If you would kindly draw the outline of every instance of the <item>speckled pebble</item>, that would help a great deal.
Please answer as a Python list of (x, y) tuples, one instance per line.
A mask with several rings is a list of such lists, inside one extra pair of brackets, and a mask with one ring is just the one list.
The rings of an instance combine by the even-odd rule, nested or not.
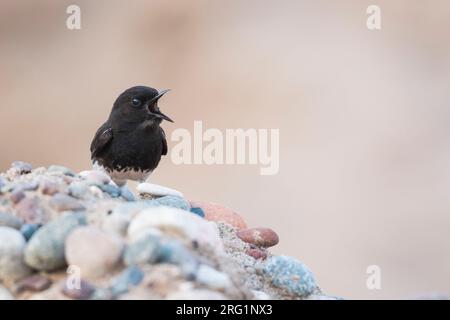
[(85, 226), (74, 229), (67, 237), (65, 245), (65, 256), (68, 264), (80, 267), (84, 278), (91, 279), (100, 277), (112, 271), (118, 264), (121, 258), (123, 247), (123, 243), (121, 239), (115, 235), (109, 234), (91, 226)]
[(36, 232), (29, 241), (25, 250), (25, 262), (31, 267), (38, 270), (47, 271), (52, 271), (65, 266), (66, 265), (64, 245), (66, 238), (70, 232), (78, 226), (86, 224), (86, 220), (84, 215), (80, 213), (67, 213), (43, 226), (38, 230)]
[(263, 247), (268, 248), (278, 244), (279, 240), (278, 236), (272, 229), (266, 228), (251, 228), (247, 229), (242, 229), (237, 231), (236, 235), (243, 241), (254, 245), (258, 247)]
[(52, 166), (48, 167), (47, 172), (56, 174), (67, 175), (67, 176), (74, 177), (75, 175), (75, 173), (70, 169), (66, 167), (58, 165), (50, 165)]
[(267, 257), (267, 252), (258, 248), (250, 248), (246, 250), (246, 254), (252, 257), (257, 260), (262, 259), (260, 260), (265, 260)]
[(275, 256), (266, 261), (263, 269), (264, 273), (268, 276), (273, 285), (287, 291), (288, 293), (303, 297), (310, 295), (317, 287), (314, 277), (310, 270), (302, 263), (291, 257), (285, 256)]
[(21, 279), (31, 273), (31, 269), (26, 266), (24, 262), (23, 255), (26, 243), (21, 233), (15, 229), (7, 227), (0, 227), (0, 281), (8, 281)]
[(33, 168), (31, 164), (21, 161), (16, 161), (12, 163), (10, 168), (9, 171), (10, 172), (13, 174), (22, 175), (22, 174), (26, 174), (31, 172)]
[(75, 211), (84, 210), (85, 208), (83, 204), (78, 200), (68, 195), (62, 193), (58, 193), (54, 195), (53, 195), (49, 202), (50, 207), (58, 211)]
[(20, 229), (23, 223), (22, 219), (19, 218), (9, 213), (1, 212), (0, 213), (0, 226), (3, 226), (12, 228), (16, 229)]
[(200, 202), (191, 202), (191, 207), (200, 207), (204, 211), (206, 220), (223, 222), (232, 226), (238, 229), (242, 229), (247, 227), (247, 226), (244, 220), (240, 215), (233, 211), (229, 208), (219, 204), (214, 203)]

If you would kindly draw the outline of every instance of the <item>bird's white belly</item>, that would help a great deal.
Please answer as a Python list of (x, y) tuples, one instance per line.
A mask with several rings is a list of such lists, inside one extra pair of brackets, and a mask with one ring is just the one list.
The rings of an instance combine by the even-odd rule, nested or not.
[(119, 186), (125, 185), (127, 180), (131, 180), (135, 181), (144, 182), (150, 175), (153, 172), (151, 171), (135, 170), (131, 168), (125, 168), (118, 170), (114, 170), (110, 171), (101, 166), (96, 162), (94, 164), (94, 170), (99, 170), (104, 172), (108, 174), (115, 183)]

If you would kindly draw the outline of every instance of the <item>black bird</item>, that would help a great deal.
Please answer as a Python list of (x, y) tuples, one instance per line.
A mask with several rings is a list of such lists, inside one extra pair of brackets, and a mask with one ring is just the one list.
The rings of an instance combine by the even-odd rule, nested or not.
[(151, 173), (158, 165), (162, 155), (166, 155), (168, 150), (165, 134), (160, 125), (163, 120), (173, 122), (170, 118), (162, 113), (158, 106), (158, 100), (170, 90), (158, 90), (143, 86), (135, 86), (124, 91), (115, 101), (108, 119), (97, 131), (91, 144), (90, 150), (94, 168), (105, 171), (119, 187), (126, 184), (127, 180), (145, 181)]

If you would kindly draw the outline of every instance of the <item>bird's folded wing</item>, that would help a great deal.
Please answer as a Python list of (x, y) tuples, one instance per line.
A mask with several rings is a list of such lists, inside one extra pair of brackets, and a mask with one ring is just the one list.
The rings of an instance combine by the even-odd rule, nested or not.
[(94, 159), (108, 144), (111, 140), (112, 140), (113, 136), (112, 128), (106, 123), (100, 127), (97, 131), (93, 140), (91, 144), (90, 150), (91, 152), (91, 159)]
[(165, 133), (162, 128), (160, 128), (162, 144), (162, 155), (167, 155), (168, 149)]

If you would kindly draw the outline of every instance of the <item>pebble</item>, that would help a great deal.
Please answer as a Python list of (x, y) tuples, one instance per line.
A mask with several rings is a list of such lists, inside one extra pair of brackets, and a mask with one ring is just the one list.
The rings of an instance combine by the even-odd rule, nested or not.
[(150, 200), (150, 202), (155, 204), (156, 205), (161, 205), (180, 209), (188, 211), (190, 211), (190, 206), (189, 202), (182, 198), (177, 196), (164, 196), (154, 200)]
[(109, 184), (111, 181), (111, 177), (110, 179), (109, 175), (104, 172), (96, 170), (91, 170), (87, 171), (83, 171), (79, 173), (79, 177), (80, 175), (88, 184), (95, 185)]
[(18, 203), (26, 197), (25, 193), (21, 190), (14, 190), (10, 195), (10, 199), (13, 204), (17, 204)]
[(124, 263), (129, 266), (149, 263), (153, 263), (157, 261), (159, 257), (159, 253), (160, 243), (159, 238), (151, 233), (147, 233), (149, 234), (144, 234), (134, 241), (127, 246), (124, 252)]
[(191, 202), (191, 207), (199, 207), (204, 210), (206, 220), (223, 222), (232, 226), (238, 229), (242, 229), (247, 228), (247, 226), (244, 220), (240, 215), (228, 208), (222, 205), (214, 203), (200, 202)]
[(29, 241), (25, 250), (25, 262), (31, 267), (38, 270), (47, 271), (52, 271), (66, 266), (64, 244), (66, 239), (70, 232), (78, 226), (86, 224), (86, 220), (84, 215), (80, 213), (67, 213), (43, 226), (38, 230), (35, 233)]
[(85, 300), (90, 298), (94, 293), (96, 289), (93, 285), (86, 281), (82, 279), (81, 278), (78, 289), (72, 282), (69, 286), (68, 281), (64, 281), (64, 283), (62, 289), (62, 293), (66, 296), (73, 299), (80, 300)]
[(58, 165), (50, 165), (52, 166), (48, 167), (47, 172), (52, 173), (64, 175), (72, 177), (76, 176), (75, 175), (75, 173), (70, 169), (66, 167)]
[(120, 261), (122, 255), (123, 245), (122, 240), (117, 236), (103, 232), (95, 227), (89, 226), (75, 228), (69, 235), (66, 240), (65, 247), (65, 256), (68, 264), (77, 266), (81, 268), (84, 277), (91, 279), (100, 277), (115, 269)]
[(120, 197), (121, 193), (121, 189), (118, 187), (112, 184), (103, 184), (96, 187), (98, 187), (104, 192), (110, 195), (111, 197), (115, 198)]
[(199, 264), (197, 260), (185, 247), (178, 242), (172, 240), (161, 244), (159, 248), (159, 253), (158, 262), (168, 263), (173, 264), (180, 266), (182, 273), (187, 279), (191, 280), (195, 279)]
[(205, 217), (205, 214), (202, 208), (198, 207), (193, 207), (195, 208), (191, 208), (190, 211), (195, 214), (203, 218)]
[(58, 194), (53, 195), (49, 202), (50, 207), (58, 211), (75, 211), (84, 210), (85, 208), (83, 204), (78, 200), (68, 195), (61, 193), (56, 193)]
[(0, 301), (7, 300), (14, 300), (14, 299), (13, 295), (9, 292), (9, 290), (4, 287), (5, 286), (0, 285)]
[(216, 225), (205, 220), (184, 210), (163, 206), (146, 208), (136, 215), (131, 222), (128, 228), (128, 234), (131, 239), (135, 238), (142, 232), (149, 228), (155, 228), (170, 236), (188, 240), (196, 240), (200, 245), (212, 247), (216, 250), (223, 250), (223, 244), (220, 238), (218, 229)]
[(155, 197), (168, 196), (183, 197), (183, 194), (177, 190), (158, 185), (149, 183), (142, 183), (137, 186), (137, 190), (140, 194), (144, 194), (142, 195), (148, 194)]
[(56, 182), (45, 180), (44, 180), (40, 182), (39, 187), (42, 194), (47, 195), (53, 195), (59, 192), (60, 190), (59, 186)]
[(238, 230), (236, 234), (238, 238), (247, 243), (252, 244), (258, 247), (262, 247), (266, 248), (274, 246), (279, 243), (279, 238), (277, 234), (271, 229), (267, 228), (251, 228), (245, 229)]
[(9, 213), (0, 212), (0, 226), (10, 227), (11, 228), (18, 229), (22, 226), (23, 222), (22, 220), (15, 216)]
[(43, 210), (39, 204), (39, 200), (35, 197), (29, 198), (25, 198), (17, 204), (15, 208), (17, 216), (23, 219), (25, 223), (43, 223), (45, 219), (45, 215)]
[(310, 295), (317, 287), (312, 273), (304, 264), (291, 257), (285, 256), (276, 256), (269, 259), (264, 265), (263, 270), (274, 286), (286, 290), (288, 293), (303, 297)]
[(7, 182), (4, 178), (0, 176), (0, 189), (2, 189), (7, 183)]
[(49, 278), (42, 275), (33, 275), (22, 280), (17, 284), (16, 288), (16, 292), (21, 293), (19, 292), (28, 291), (39, 292), (47, 289), (51, 286), (52, 282)]
[(73, 181), (69, 186), (68, 191), (71, 196), (78, 199), (84, 199), (87, 195), (89, 192), (89, 188), (87, 184), (83, 182), (77, 181)]
[(271, 296), (266, 293), (262, 291), (258, 290), (251, 290), (252, 294), (253, 293), (255, 300), (271, 300)]
[(129, 292), (130, 287), (139, 285), (142, 281), (144, 277), (144, 274), (139, 267), (135, 266), (130, 266), (123, 271), (113, 282), (111, 289), (113, 295), (116, 296)]
[(246, 250), (246, 254), (252, 257), (257, 260), (262, 259), (260, 260), (265, 260), (267, 257), (267, 252), (258, 248), (250, 248)]
[(199, 268), (196, 275), (196, 279), (199, 283), (209, 287), (210, 288), (216, 290), (226, 290), (232, 287), (232, 283), (230, 277), (226, 274), (215, 269), (207, 265), (202, 264)]
[(127, 188), (123, 187), (121, 188), (121, 192), (120, 194), (122, 198), (128, 201), (134, 201), (136, 200), (134, 194)]
[(31, 270), (24, 264), (23, 254), (26, 243), (21, 233), (15, 229), (7, 227), (0, 227), (0, 281), (8, 281), (21, 279), (31, 273)]
[(26, 240), (28, 241), (33, 235), (41, 226), (40, 224), (24, 224), (20, 227), (20, 231)]
[(33, 168), (31, 164), (21, 161), (16, 161), (12, 163), (10, 168), (9, 171), (10, 172), (13, 174), (18, 175), (26, 174), (31, 172)]

